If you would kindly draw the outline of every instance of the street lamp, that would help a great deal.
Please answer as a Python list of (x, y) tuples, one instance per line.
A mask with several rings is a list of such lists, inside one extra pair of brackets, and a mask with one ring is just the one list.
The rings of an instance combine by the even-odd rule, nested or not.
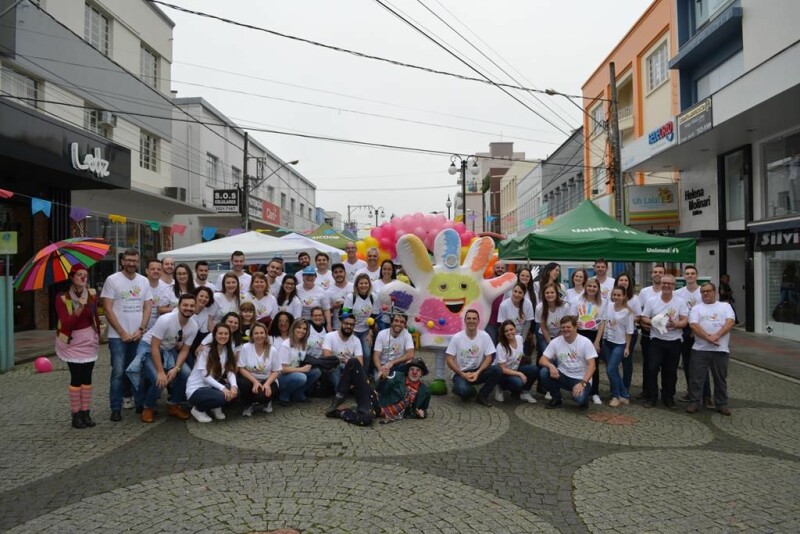
[[(245, 231), (250, 231), (250, 224), (249, 205), (250, 191), (256, 189), (261, 185), (269, 178), (277, 173), (280, 169), (285, 167), (288, 165), (297, 165), (300, 160), (292, 160), (294, 161), (285, 162), (280, 165), (268, 175), (259, 179), (251, 180), (245, 170), (243, 177), (243, 182), (244, 226)], [(245, 156), (249, 159), (253, 158), (258, 159), (261, 158)]]
[(451, 217), (451, 210), (452, 202), (449, 194), (448, 194), (446, 202), (446, 205), (448, 212), (447, 218), (450, 219)]
[[(473, 155), (464, 158), (459, 155), (454, 155), (450, 157), (451, 164), (448, 170), (449, 174), (454, 175), (460, 171), (462, 183), (462, 220), (466, 225), (466, 172), (469, 161), (472, 161), (472, 165), (470, 171), (472, 175), (478, 175), (480, 171), (477, 164), (477, 157)], [(455, 166), (458, 160), (459, 167)]]
[(374, 206), (370, 208), (369, 216), (372, 217), (374, 211), (375, 221), (375, 227), (377, 227), (379, 222), (378, 220), (379, 216), (379, 214), (381, 218), (385, 218), (384, 206), (374, 207)]

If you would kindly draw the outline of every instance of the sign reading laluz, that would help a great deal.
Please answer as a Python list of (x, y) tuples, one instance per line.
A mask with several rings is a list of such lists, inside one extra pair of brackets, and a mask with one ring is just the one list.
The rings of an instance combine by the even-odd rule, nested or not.
[(100, 147), (94, 148), (93, 153), (89, 153), (85, 154), (82, 161), (79, 154), (79, 144), (76, 142), (71, 144), (71, 160), (73, 169), (87, 171), (99, 177), (106, 177), (110, 175), (109, 170), (109, 161), (102, 158), (102, 153)]

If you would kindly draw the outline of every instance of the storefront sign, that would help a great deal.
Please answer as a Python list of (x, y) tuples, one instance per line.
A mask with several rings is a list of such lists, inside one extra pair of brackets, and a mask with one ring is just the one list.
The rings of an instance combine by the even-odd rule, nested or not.
[(713, 127), (712, 118), (712, 106), (711, 97), (698, 103), (684, 112), (677, 116), (679, 138), (679, 142), (683, 143), (709, 130)]
[(800, 229), (778, 230), (768, 232), (760, 233), (756, 241), (756, 248), (761, 251), (774, 250), (796, 250), (800, 249)]
[(239, 213), (239, 189), (224, 189), (222, 190), (214, 190), (213, 199), (213, 205), (217, 213)]
[(260, 199), (251, 196), (248, 200), (248, 206), (249, 216), (252, 218), (261, 218), (262, 214), (262, 208)]
[(86, 153), (81, 160), (79, 153), (79, 145), (76, 141), (70, 144), (71, 162), (74, 169), (79, 170), (87, 171), (101, 178), (109, 176), (109, 164), (108, 160), (103, 159), (101, 148), (95, 147), (92, 154)]
[(707, 195), (704, 188), (698, 188), (696, 189), (689, 189), (684, 191), (684, 200), (687, 204), (688, 210), (692, 216), (701, 215), (704, 209), (711, 207), (711, 194)]
[(629, 186), (625, 189), (627, 214), (627, 224), (667, 224), (679, 222), (679, 210), (677, 192), (677, 186), (673, 184), (663, 184), (661, 185)]
[(652, 145), (656, 143), (662, 139), (666, 139), (668, 141), (673, 141), (675, 133), (674, 130), (674, 122), (671, 120), (666, 123), (660, 127), (652, 131), (648, 136), (648, 144)]
[(17, 231), (6, 231), (4, 232), (0, 232), (0, 255), (13, 255), (17, 254), (18, 247), (17, 240)]
[(676, 230), (673, 228), (664, 228), (654, 229), (652, 228), (647, 230), (647, 233), (653, 235), (658, 235), (668, 237), (674, 236), (676, 234)]
[(672, 146), (677, 143), (675, 132), (675, 119), (671, 118), (666, 122), (646, 135), (644, 135), (622, 147), (621, 152), (621, 160), (622, 170), (626, 171)]
[(262, 204), (262, 214), (261, 218), (267, 223), (277, 226), (280, 226), (280, 208), (276, 205), (269, 202), (263, 201)]

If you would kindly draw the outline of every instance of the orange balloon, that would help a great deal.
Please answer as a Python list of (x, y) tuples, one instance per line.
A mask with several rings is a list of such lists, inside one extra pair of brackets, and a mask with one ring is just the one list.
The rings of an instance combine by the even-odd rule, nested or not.
[(357, 250), (356, 257), (361, 260), (366, 261), (366, 254), (362, 252), (358, 251)]
[(484, 272), (484, 278), (488, 279), (494, 277), (494, 273), (493, 269), (499, 258), (498, 257), (497, 253), (495, 253), (490, 260)]

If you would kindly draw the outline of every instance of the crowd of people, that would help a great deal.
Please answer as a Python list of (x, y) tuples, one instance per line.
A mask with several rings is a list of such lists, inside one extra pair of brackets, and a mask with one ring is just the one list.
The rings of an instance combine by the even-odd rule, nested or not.
[[(121, 421), (123, 410), (134, 409), (143, 423), (153, 423), (163, 391), (168, 390), (166, 414), (203, 423), (225, 419), (224, 409), (238, 403), (243, 417), (251, 417), (257, 407), (269, 414), (274, 406), (305, 402), (313, 395), (328, 395), (332, 399), (326, 415), (359, 425), (427, 417), (432, 392), (422, 380), (429, 368), (416, 354), (406, 315), (379, 305), (378, 291), (397, 277), (397, 268), (389, 259), (378, 265), (378, 250), (368, 249), (365, 262), (355, 258), (355, 245), (350, 243), (346, 262), (330, 264), (328, 254), (299, 254), (297, 274), (286, 274), (281, 258), (270, 261), (263, 272), (246, 273), (244, 253), (234, 251), (230, 270), (211, 283), (208, 264), (201, 260), (192, 267), (169, 258), (146, 260), (145, 276), (138, 273), (139, 251), (130, 248), (122, 254), (122, 270), (108, 277), (99, 296), (87, 286), (87, 268), (77, 264), (69, 274), (69, 287), (56, 297), (57, 327), (56, 352), (70, 369), (69, 401), (75, 429), (95, 426), (91, 416), (92, 372), (98, 353), (100, 330), (99, 307), (106, 316), (111, 363), (110, 394), (111, 421)], [(525, 267), (517, 272), (517, 284), (493, 303), (491, 315), (485, 320), (472, 308), (465, 313), (463, 330), (452, 336), (444, 352), (447, 367), (452, 371), (452, 393), (467, 401), (473, 398), (485, 406), (504, 401), (507, 394), (529, 403), (537, 403), (533, 388), (548, 401), (545, 408), (560, 408), (564, 389), (582, 410), (600, 403), (600, 361), (604, 361), (610, 393), (609, 406), (615, 408), (630, 404), (633, 350), (640, 336), (643, 358), (642, 400), (648, 409), (660, 402), (674, 410), (678, 367), (681, 358), (689, 387), (683, 398), (692, 414), (704, 406), (729, 416), (726, 382), (729, 332), (735, 321), (730, 304), (718, 301), (714, 284), (698, 284), (694, 266), (684, 267), (686, 286), (675, 292), (675, 279), (659, 264), (652, 269), (652, 284), (635, 296), (633, 277), (626, 272), (610, 278), (606, 260), (598, 259), (591, 278), (585, 269), (574, 270), (568, 287), (562, 286), (559, 264), (547, 264), (537, 281)], [(493, 274), (502, 275), (506, 267), (498, 262)], [(708, 375), (714, 378), (713, 400)]]

